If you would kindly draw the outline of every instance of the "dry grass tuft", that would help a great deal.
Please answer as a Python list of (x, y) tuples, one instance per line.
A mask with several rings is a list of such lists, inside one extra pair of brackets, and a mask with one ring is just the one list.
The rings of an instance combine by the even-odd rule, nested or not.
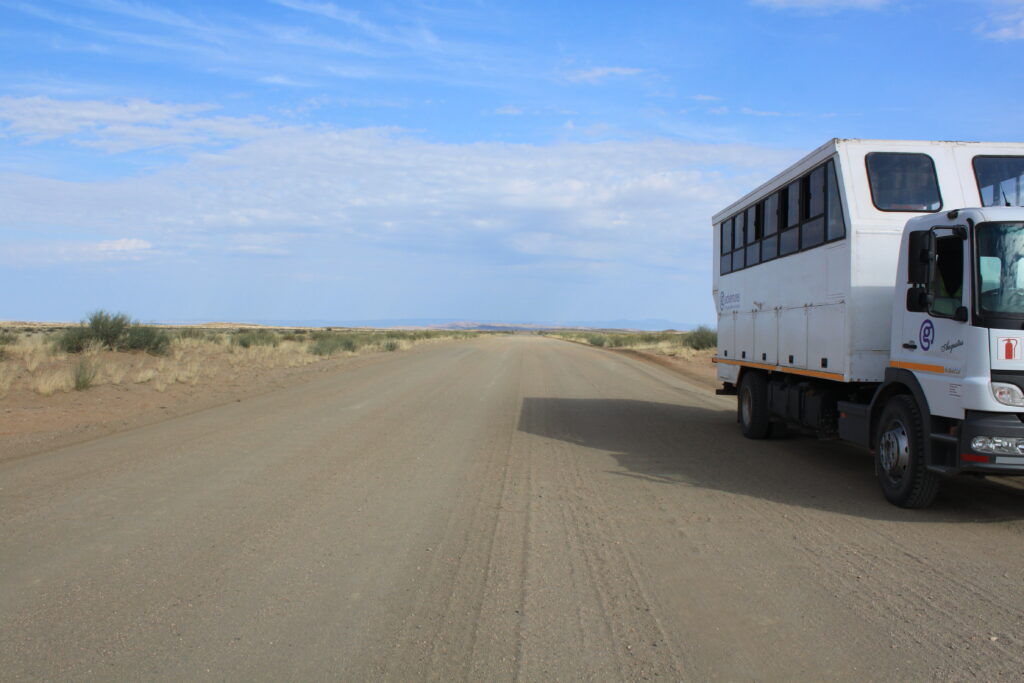
[(59, 391), (64, 392), (70, 391), (73, 385), (72, 377), (67, 368), (46, 371), (37, 376), (32, 383), (32, 389), (42, 396), (50, 396)]
[(14, 378), (13, 369), (6, 364), (0, 364), (0, 398), (4, 398), (9, 392)]

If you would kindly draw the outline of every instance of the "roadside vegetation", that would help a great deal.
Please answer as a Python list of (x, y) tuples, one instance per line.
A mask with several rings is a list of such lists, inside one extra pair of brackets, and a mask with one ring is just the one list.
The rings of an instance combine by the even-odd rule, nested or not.
[(663, 355), (689, 358), (706, 353), (717, 346), (717, 332), (706, 326), (700, 326), (694, 330), (686, 332), (667, 331), (663, 332), (621, 332), (599, 331), (561, 330), (541, 332), (544, 335), (599, 347), (634, 350)]
[(36, 325), (0, 329), (0, 400), (15, 390), (25, 390), (44, 396), (102, 386), (145, 385), (160, 393), (175, 385), (194, 386), (209, 382), (230, 382), (233, 376), (280, 368), (299, 367), (339, 357), (378, 352), (394, 352), (427, 342), (475, 337), (477, 332), (433, 330), (368, 330), (208, 326), (182, 327), (143, 325), (125, 314), (100, 311), (91, 314), (78, 325), (64, 327)]

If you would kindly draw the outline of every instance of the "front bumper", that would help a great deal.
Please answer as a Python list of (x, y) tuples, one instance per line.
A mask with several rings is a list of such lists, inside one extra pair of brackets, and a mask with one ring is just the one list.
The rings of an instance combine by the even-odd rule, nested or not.
[(983, 453), (971, 449), (971, 441), (978, 436), (993, 436), (1019, 438), (1024, 439), (1024, 422), (1019, 414), (976, 411), (967, 411), (964, 421), (961, 423), (958, 441), (958, 471), (986, 474), (1011, 475), (1019, 474), (1024, 476), (1024, 455), (1010, 455)]

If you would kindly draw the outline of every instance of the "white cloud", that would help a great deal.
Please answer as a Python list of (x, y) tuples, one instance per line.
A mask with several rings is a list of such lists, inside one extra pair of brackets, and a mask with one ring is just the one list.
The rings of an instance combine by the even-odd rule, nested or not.
[(518, 107), (512, 106), (503, 106), (495, 109), (495, 113), (501, 115), (509, 115), (516, 116), (521, 115), (524, 113), (522, 109)]
[(67, 138), (74, 144), (114, 152), (167, 147), (188, 147), (221, 144), (254, 138), (268, 133), (270, 127), (260, 120), (206, 115), (216, 106), (205, 104), (169, 104), (140, 100), (109, 102), (93, 100), (61, 100), (43, 96), (24, 98), (0, 97), (0, 135), (16, 138), (32, 143), (58, 138)]
[(621, 77), (638, 75), (644, 72), (644, 69), (625, 67), (595, 67), (590, 69), (571, 72), (565, 75), (566, 79), (573, 82), (581, 82), (595, 84), (600, 82), (610, 77)]
[(715, 102), (720, 101), (719, 97), (713, 95), (703, 94), (697, 94), (693, 95), (691, 99), (699, 101), (708, 102)]
[(81, 241), (55, 241), (13, 244), (7, 245), (1, 250), (0, 263), (10, 266), (87, 263), (110, 261), (135, 261), (155, 254), (152, 244), (145, 240), (134, 238), (115, 239), (95, 242)]
[(261, 77), (260, 82), (272, 85), (280, 85), (292, 87), (312, 87), (311, 83), (296, 80), (286, 76), (278, 74)]
[(1024, 0), (1002, 0), (992, 4), (990, 15), (982, 24), (977, 27), (976, 32), (988, 39), (1004, 42), (1024, 39)]
[[(710, 243), (710, 215), (793, 160), (795, 153), (740, 145), (687, 144), (669, 140), (570, 142), (547, 146), (490, 143), (444, 144), (429, 142), (389, 129), (269, 128), (228, 149), (192, 153), (186, 162), (141, 176), (102, 182), (66, 182), (14, 173), (0, 177), (0, 205), (4, 205), (3, 227), (40, 235), (67, 233), (114, 235), (85, 244), (52, 243), (44, 248), (50, 260), (136, 258), (148, 254), (177, 258), (196, 253), (291, 257), (316, 256), (352, 245), (383, 247), (404, 252), (479, 250), (480, 258), (529, 262), (547, 258), (565, 266), (590, 263), (633, 263), (648, 267), (678, 268)], [(124, 130), (125, 146), (145, 144), (134, 130)], [(195, 127), (206, 131), (216, 126), (215, 116)], [(69, 141), (81, 134), (81, 128), (67, 125)], [(38, 248), (30, 261), (44, 258)], [(19, 128), (26, 137), (34, 130)]]
[(746, 115), (760, 117), (775, 117), (782, 116), (781, 112), (766, 110), (755, 110), (744, 106), (740, 111)]

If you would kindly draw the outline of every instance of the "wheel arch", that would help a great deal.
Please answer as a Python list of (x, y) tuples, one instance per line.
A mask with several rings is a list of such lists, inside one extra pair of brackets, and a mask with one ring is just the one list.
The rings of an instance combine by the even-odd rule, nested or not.
[(930, 428), (930, 417), (931, 413), (923, 390), (915, 375), (907, 370), (899, 368), (887, 368), (885, 374), (885, 381), (876, 391), (871, 401), (870, 420), (870, 436), (871, 450), (875, 450), (875, 439), (882, 412), (891, 398), (899, 394), (909, 395), (914, 399), (922, 415), (926, 432), (924, 448), (927, 462), (931, 462), (931, 444), (928, 435)]

